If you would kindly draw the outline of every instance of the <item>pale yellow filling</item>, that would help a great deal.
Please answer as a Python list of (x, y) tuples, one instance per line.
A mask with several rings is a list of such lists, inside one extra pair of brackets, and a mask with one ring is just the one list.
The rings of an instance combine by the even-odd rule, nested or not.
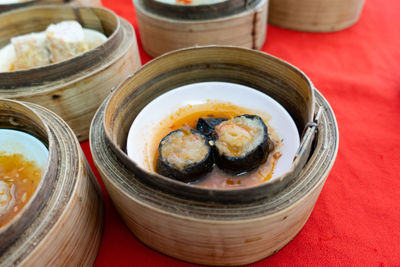
[(79, 23), (75, 21), (65, 21), (60, 23), (50, 25), (46, 30), (46, 37), (49, 49), (50, 49), (52, 62), (57, 62), (68, 59), (74, 56), (84, 52), (89, 49), (85, 41), (83, 29)]
[(185, 167), (191, 164), (200, 162), (202, 160), (207, 156), (208, 151), (208, 147), (203, 143), (205, 142), (203, 137), (199, 135), (193, 134), (189, 131), (179, 131), (169, 136), (162, 141), (161, 154), (162, 158), (179, 170), (183, 171)]
[(259, 120), (244, 118), (246, 117), (236, 117), (230, 120), (225, 121), (216, 126), (215, 130), (218, 136), (218, 139), (215, 144), (221, 154), (232, 157), (239, 157), (244, 155), (256, 148), (263, 140), (264, 134), (264, 130), (262, 126), (258, 121)]
[(44, 66), (45, 65), (50, 64), (50, 55), (49, 51), (46, 46), (46, 40), (45, 36), (37, 33), (32, 33), (12, 38), (11, 37), (11, 42), (14, 48), (15, 54), (16, 55), (15, 68), (20, 70), (27, 69), (34, 67)]

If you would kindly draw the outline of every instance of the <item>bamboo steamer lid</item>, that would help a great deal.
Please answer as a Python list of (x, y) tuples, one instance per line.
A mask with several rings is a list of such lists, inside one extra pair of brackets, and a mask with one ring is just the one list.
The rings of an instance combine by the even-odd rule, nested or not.
[(357, 22), (359, 18), (365, 1), (363, 0), (279, 0), (271, 0), (269, 15), (269, 23), (280, 27), (296, 30), (315, 32), (327, 32), (338, 31), (349, 27)]
[(40, 6), (21, 9), (0, 15), (0, 48), (8, 44), (11, 37), (33, 32), (44, 31), (49, 24), (67, 20), (76, 20), (85, 28), (93, 29), (105, 34), (108, 38), (106, 42), (96, 48), (68, 60), (45, 66), (26, 70), (7, 72), (0, 72), (0, 97), (31, 102), (41, 105), (53, 111), (64, 119), (74, 131), (80, 141), (87, 140), (91, 120), (96, 110), (112, 89), (130, 74), (140, 67), (141, 63), (134, 30), (132, 26), (109, 10), (101, 8), (73, 7), (69, 6)]
[(73, 132), (62, 119), (52, 112), (38, 105), (16, 101), (0, 99), (0, 128), (21, 130), (27, 132), (41, 140), (47, 147), (49, 151), (48, 166), (35, 193), (21, 212), (10, 222), (0, 229), (0, 260), (2, 266), (89, 266), (93, 264), (100, 244), (103, 225), (103, 202), (100, 188), (95, 177), (87, 163), (78, 141)]
[(154, 0), (147, 1), (143, 0), (134, 0), (135, 9), (142, 42), (145, 51), (151, 56), (156, 57), (167, 52), (187, 47), (216, 44), (219, 45), (232, 45), (255, 49), (260, 49), (264, 43), (266, 38), (266, 27), (268, 7), (268, 0), (254, 0), (250, 1), (238, 0), (234, 0), (224, 1), (220, 3), (195, 6), (184, 6), (167, 4)]
[[(91, 126), (90, 143), (94, 161), (100, 173), (111, 199), (129, 228), (139, 239), (152, 248), (173, 257), (190, 262), (208, 265), (239, 265), (252, 263), (275, 253), (293, 239), (306, 222), (311, 212), (336, 157), (338, 146), (338, 129), (332, 109), (323, 97), (314, 87), (311, 82), (301, 71), (285, 62), (264, 53), (236, 47), (211, 46), (180, 50), (163, 56), (151, 62), (142, 68), (118, 87), (102, 105), (95, 116)], [(249, 86), (271, 96), (286, 108), (295, 121), (298, 128), (305, 133), (302, 139), (301, 150), (308, 151), (298, 158), (304, 159), (299, 172), (279, 179), (288, 181), (281, 186), (280, 182), (245, 189), (223, 190), (203, 189), (141, 170), (126, 154), (126, 139), (131, 123), (144, 106), (159, 95), (182, 85), (206, 81), (220, 81), (237, 83)]]

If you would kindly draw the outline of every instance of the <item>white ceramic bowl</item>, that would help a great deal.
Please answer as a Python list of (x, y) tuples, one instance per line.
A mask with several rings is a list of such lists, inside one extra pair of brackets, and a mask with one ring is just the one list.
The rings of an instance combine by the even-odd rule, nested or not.
[(13, 154), (22, 154), (26, 159), (30, 161), (34, 161), (43, 171), (46, 170), (48, 162), (48, 150), (44, 144), (39, 140), (33, 136), (27, 133), (20, 131), (8, 129), (0, 129), (0, 153)]
[(170, 91), (156, 98), (147, 105), (137, 116), (133, 122), (129, 131), (127, 141), (127, 155), (141, 167), (152, 172), (147, 161), (153, 152), (149, 151), (150, 145), (154, 139), (155, 134), (155, 130), (166, 117), (179, 109), (188, 105), (192, 105), (205, 104), (210, 101), (227, 102), (246, 109), (257, 110), (263, 113), (270, 115), (271, 119), (268, 123), (275, 131), (278, 135), (283, 144), (281, 151), (282, 156), (279, 159), (275, 168), (274, 173), (269, 182), (289, 171), (300, 142), (299, 134), (293, 120), (286, 110), (277, 102), (267, 95), (249, 87), (237, 84), (224, 82), (201, 82), (183, 86)]

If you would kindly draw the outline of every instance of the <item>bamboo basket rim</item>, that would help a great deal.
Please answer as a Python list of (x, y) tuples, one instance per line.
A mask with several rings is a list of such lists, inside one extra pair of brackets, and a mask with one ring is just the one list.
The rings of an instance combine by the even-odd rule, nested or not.
[(176, 5), (167, 3), (159, 2), (155, 0), (133, 0), (135, 8), (140, 8), (141, 11), (146, 10), (146, 12), (155, 15), (160, 12), (159, 16), (173, 20), (186, 21), (184, 20), (196, 21), (213, 20), (222, 17), (230, 17), (237, 14), (242, 13), (247, 10), (250, 10), (256, 7), (266, 0), (232, 0), (216, 3), (205, 4), (192, 6), (190, 5)]
[[(147, 10), (141, 6), (136, 4), (135, 5), (135, 9), (142, 13), (151, 18), (164, 21), (171, 24), (183, 25), (200, 24), (206, 23), (211, 21), (215, 23), (216, 22), (220, 22), (237, 18), (246, 15), (250, 13), (254, 13), (254, 9), (256, 9), (262, 5), (270, 0), (259, 0), (259, 2), (254, 5), (253, 9), (248, 8), (236, 13), (226, 15), (219, 17), (208, 18), (202, 19), (182, 19), (172, 18), (151, 12)], [(158, 24), (155, 26), (164, 28), (160, 25)], [(135, 3), (139, 0), (133, 0)], [(173, 29), (177, 31), (179, 29)], [(185, 48), (190, 48), (189, 46)], [(207, 31), (206, 29), (203, 31)], [(178, 50), (173, 50), (176, 51)], [(174, 51), (169, 51), (172, 52)]]
[[(31, 10), (38, 10), (42, 9), (53, 10), (68, 8), (74, 10), (74, 12), (81, 10), (98, 10), (110, 14), (115, 20), (116, 26), (111, 35), (107, 36), (107, 40), (99, 46), (74, 57), (60, 62), (50, 64), (45, 66), (10, 72), (0, 72), (0, 81), (8, 78), (9, 75), (21, 76), (52, 71), (56, 72), (60, 68), (65, 68), (69, 66), (75, 68), (81, 62), (86, 61), (87, 56), (89, 56), (100, 59), (103, 51), (109, 46), (115, 45), (117, 35), (120, 34), (120, 29), (127, 31), (127, 28), (134, 32), (133, 26), (125, 20), (119, 17), (111, 10), (101, 7), (62, 6), (46, 5), (41, 5), (39, 6), (35, 6), (23, 8), (16, 10), (14, 10), (0, 14), (0, 20), (2, 16), (9, 15), (15, 12), (28, 12)], [(63, 80), (63, 85), (67, 85), (75, 83), (103, 70), (110, 66), (123, 56), (122, 52), (118, 57), (113, 58), (102, 65), (97, 64), (100, 62), (90, 65), (78, 72), (74, 71), (70, 76), (71, 79), (67, 80)], [(46, 90), (37, 90), (28, 93), (30, 94), (41, 94), (44, 92), (55, 90), (47, 85), (53, 81), (43, 81), (36, 86), (41, 87)], [(15, 91), (17, 89), (13, 87), (7, 88), (0, 88), (0, 92), (7, 92), (11, 89)], [(22, 87), (20, 90), (23, 95), (25, 91)], [(124, 52), (130, 47), (125, 46)], [(79, 76), (80, 72), (84, 75)]]
[(22, 4), (28, 3), (28, 4), (33, 2), (37, 2), (39, 0), (26, 0), (21, 2), (7, 3), (1, 3), (0, 1), (0, 7), (7, 6), (20, 6)]
[(12, 3), (3, 3), (5, 4), (0, 3), (0, 15), (3, 12), (7, 12), (14, 9), (24, 7), (39, 1), (40, 0), (25, 0), (27, 1)]
[[(183, 183), (146, 170), (137, 165), (138, 164), (129, 158), (124, 150), (114, 139), (110, 128), (108, 130), (107, 121), (114, 119), (105, 117), (102, 123), (105, 130), (105, 136), (110, 146), (117, 154), (130, 168), (137, 176), (137, 170), (139, 170), (141, 175), (151, 176), (155, 179), (182, 189), (189, 189), (199, 194), (208, 194), (214, 196), (217, 194), (227, 197), (240, 194), (245, 195), (249, 195), (256, 190), (262, 190), (259, 188), (270, 189), (273, 187), (280, 187), (284, 180), (288, 180), (285, 174), (269, 183), (264, 183), (256, 186), (240, 189), (234, 189), (230, 190), (222, 189), (206, 189)], [(186, 48), (168, 53), (144, 65), (135, 75), (139, 73), (148, 71), (152, 65), (157, 64), (161, 60), (165, 60), (171, 57), (175, 57), (177, 53), (181, 55), (185, 53), (193, 51), (193, 49), (201, 50), (220, 49), (231, 49), (232, 51), (237, 50), (248, 53), (253, 53), (273, 61), (287, 68), (301, 76), (310, 87), (311, 103), (315, 103), (314, 90), (315, 88), (309, 78), (300, 70), (296, 67), (276, 57), (262, 52), (231, 46), (221, 46), (214, 45), (210, 46), (207, 46), (191, 48)], [(105, 101), (105, 113), (108, 114), (109, 112), (110, 103), (118, 90), (113, 90), (110, 96)], [(310, 108), (310, 113), (308, 117), (309, 122), (313, 121), (314, 107), (313, 104)], [(116, 88), (123, 86), (128, 81), (134, 79), (134, 75), (130, 75), (126, 80), (119, 84)], [(300, 163), (294, 160), (291, 170), (293, 172)]]

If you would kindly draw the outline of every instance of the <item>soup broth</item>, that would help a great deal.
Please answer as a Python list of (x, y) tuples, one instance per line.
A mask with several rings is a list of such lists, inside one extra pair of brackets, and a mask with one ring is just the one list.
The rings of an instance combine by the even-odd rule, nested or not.
[(21, 154), (8, 154), (0, 151), (0, 228), (12, 220), (23, 208), (35, 192), (35, 191), (39, 184), (43, 173), (42, 169), (38, 167), (34, 161), (29, 161)]

